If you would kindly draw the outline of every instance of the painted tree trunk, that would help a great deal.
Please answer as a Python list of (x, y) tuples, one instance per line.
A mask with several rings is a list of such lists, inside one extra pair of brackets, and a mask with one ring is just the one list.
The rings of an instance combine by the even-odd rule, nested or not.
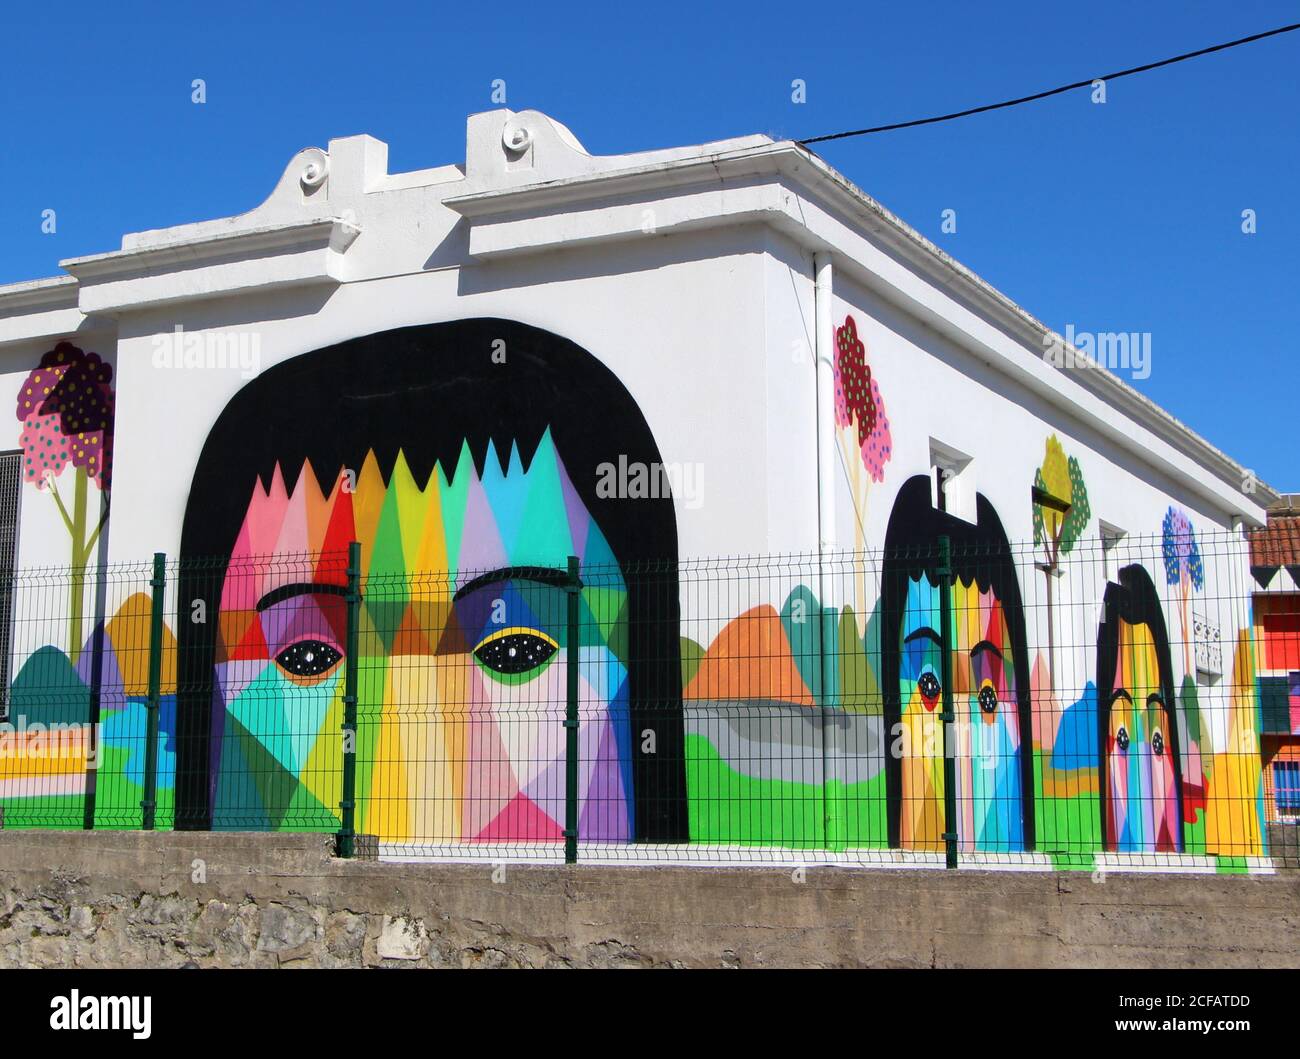
[(56, 493), (54, 495), (71, 538), (71, 555), (69, 577), (67, 657), (75, 666), (84, 645), (83, 625), (87, 571), (107, 513), (107, 497), (101, 495), (100, 510), (92, 528), (90, 514), (89, 476), (83, 468), (77, 468), (74, 473), (74, 492), (72, 510), (70, 515)]
[(1047, 664), (1049, 689), (1054, 697), (1056, 691), (1055, 678), (1055, 654), (1053, 582), (1058, 567), (1060, 550), (1059, 539), (1054, 539), (1048, 547), (1049, 557), (1044, 569), (1046, 618), (1047, 622)]

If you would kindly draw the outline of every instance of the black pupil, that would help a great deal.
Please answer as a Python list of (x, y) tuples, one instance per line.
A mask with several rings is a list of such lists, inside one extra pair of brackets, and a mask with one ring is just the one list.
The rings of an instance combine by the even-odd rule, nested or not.
[(940, 685), (936, 676), (932, 673), (926, 672), (920, 678), (918, 684), (922, 695), (927, 699), (933, 699), (937, 698), (940, 692)]
[(991, 687), (986, 686), (980, 690), (978, 699), (981, 710), (985, 713), (994, 713), (998, 704), (998, 696), (996, 691)]
[(277, 664), (287, 672), (297, 676), (314, 676), (322, 674), (332, 668), (341, 658), (341, 653), (331, 646), (320, 641), (306, 640), (291, 645), (280, 652), (276, 657)]
[(1126, 728), (1121, 727), (1117, 735), (1117, 744), (1121, 750), (1127, 750), (1130, 742)]
[(529, 633), (515, 633), (495, 639), (481, 646), (474, 652), (479, 661), (488, 668), (503, 674), (515, 674), (529, 671), (543, 664), (555, 653), (556, 647), (545, 639)]
[(1154, 754), (1158, 756), (1163, 755), (1164, 745), (1164, 740), (1161, 732), (1157, 731), (1153, 734), (1152, 743), (1152, 749)]

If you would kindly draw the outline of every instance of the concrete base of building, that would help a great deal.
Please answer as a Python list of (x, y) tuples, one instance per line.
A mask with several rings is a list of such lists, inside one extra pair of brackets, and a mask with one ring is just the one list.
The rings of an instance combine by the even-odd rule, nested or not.
[(1300, 959), (1300, 873), (1223, 876), (757, 867), (720, 868), (423, 863), (335, 859), (332, 836), (250, 833), (34, 832), (0, 832), (0, 966), (226, 967), (423, 965), (437, 967), (1297, 967)]

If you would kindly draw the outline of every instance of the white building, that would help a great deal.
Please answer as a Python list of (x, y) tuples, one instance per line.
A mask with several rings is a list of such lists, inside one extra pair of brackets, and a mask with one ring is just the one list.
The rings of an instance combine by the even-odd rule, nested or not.
[[(1238, 632), (1250, 629), (1244, 527), (1259, 526), (1277, 493), (1084, 353), (1142, 373), (1151, 351), (1139, 336), (1074, 336), (1078, 352), (799, 145), (758, 136), (616, 157), (591, 157), (568, 129), (542, 113), (499, 110), (470, 117), (464, 164), (390, 175), (384, 143), (359, 135), (297, 153), (265, 202), (243, 215), (125, 236), (120, 250), (62, 262), (63, 276), (0, 288), (0, 395), (19, 405), (44, 357), (63, 340), (103, 358), (113, 373), (78, 368), (115, 394), (110, 513), (97, 540), (102, 476), (89, 475), (84, 518), (75, 517), (75, 458), (49, 483), (29, 460), (43, 427), (14, 421), (10, 480), (25, 473), (14, 560), (20, 568), (71, 564), (78, 554), (116, 564), (167, 556), (319, 550), (325, 526), (283, 528), (303, 459), (311, 461), (324, 493), (367, 473), (323, 419), (351, 438), (385, 398), (374, 377), (358, 383), (352, 368), (428, 354), (429, 400), (409, 398), (399, 425), (375, 411), (377, 475), (390, 486), (397, 447), (410, 462), (416, 492), (438, 459), (445, 493), (457, 476), (440, 423), (472, 414), (486, 391), (483, 429), (507, 465), (493, 473), (481, 441), (470, 444), (476, 479), (518, 481), (539, 440), (510, 435), (511, 410), (530, 408), (550, 428), (560, 468), (605, 533), (601, 558), (802, 555), (801, 562), (703, 598), (680, 577), (681, 632), (701, 649), (686, 673), (686, 745), (716, 750), (718, 774), (755, 780), (740, 749), (755, 733), (689, 715), (735, 697), (866, 715), (868, 752), (839, 744), (808, 775), (768, 777), (825, 791), (835, 768), (849, 789), (881, 780), (870, 804), (890, 804), (887, 846), (934, 851), (942, 826), (926, 816), (937, 792), (906, 758), (880, 779), (884, 725), (908, 723), (917, 674), (891, 692), (899, 645), (868, 619), (881, 608), (879, 551), (887, 542), (929, 548), (950, 523), (955, 546), (1009, 542), (1025, 630), (1008, 662), (1001, 695), (1022, 708), (1007, 710), (1015, 820), (976, 819), (991, 803), (964, 779), (960, 841), (971, 852), (1260, 856), (1254, 678), (1233, 670)], [(1171, 658), (1169, 714), (1121, 741), (1174, 737), (1170, 777), (1147, 759), (1146, 784), (1168, 782), (1170, 810), (1151, 809), (1144, 824), (1079, 811), (1111, 837), (1045, 836), (1046, 803), (1105, 802), (1118, 774), (1102, 760), (1122, 721), (1094, 692), (1106, 589), (1127, 565), (1143, 565), (1161, 598)], [(551, 516), (493, 492), (494, 543), (472, 547), (473, 519), (422, 553), (407, 531), (405, 569), (563, 564)], [(851, 615), (869, 673), (859, 680), (841, 645), (809, 666), (787, 610), (798, 586)], [(455, 803), (455, 823), (372, 807), (369, 827), (387, 841), (532, 837), (520, 816), (471, 823)], [(608, 838), (728, 839), (730, 826), (691, 802), (689, 826), (650, 823), (630, 807), (625, 824), (593, 823)], [(757, 668), (728, 639), (728, 621), (757, 607), (783, 638)], [(11, 673), (42, 643), (79, 652), (59, 621), (14, 624)], [(230, 508), (279, 464), (288, 482), (273, 531), (255, 511)], [(816, 835), (830, 846), (873, 845), (824, 805)], [(624, 761), (616, 797), (632, 805), (640, 765)], [(391, 808), (418, 790), (410, 779), (371, 800)], [(527, 769), (492, 805), (517, 812)], [(1062, 736), (1070, 706), (1083, 703), (1086, 735)], [(111, 617), (123, 600), (96, 601), (88, 582), (82, 609)], [(646, 429), (620, 445), (618, 431), (638, 410)], [(614, 534), (596, 508), (606, 499), (624, 513)], [(945, 519), (921, 514), (922, 478)], [(790, 835), (762, 829), (748, 839), (781, 845)], [(815, 724), (795, 744), (834, 742)], [(18, 580), (13, 605), (21, 616), (30, 582)], [(1207, 790), (1235, 814), (1215, 821)], [(284, 768), (308, 786), (306, 757)], [(568, 543), (583, 554), (571, 505)], [(1031, 726), (1034, 755), (1015, 754)], [(382, 549), (366, 540), (369, 574)], [(359, 339), (329, 360), (317, 352)], [(977, 679), (967, 689), (979, 721)], [(703, 782), (688, 763), (686, 785)]]

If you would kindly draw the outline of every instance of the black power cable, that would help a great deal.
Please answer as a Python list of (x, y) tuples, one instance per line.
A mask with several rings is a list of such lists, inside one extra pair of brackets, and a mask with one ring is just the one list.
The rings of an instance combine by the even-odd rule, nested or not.
[(1300, 23), (1295, 23), (1148, 64), (1080, 81), (1023, 97), (933, 117), (819, 136), (797, 141), (801, 146), (851, 137), (928, 125), (1035, 101), (1081, 88), (1090, 87), (1097, 81), (1109, 81), (1155, 69), (1300, 29)]

